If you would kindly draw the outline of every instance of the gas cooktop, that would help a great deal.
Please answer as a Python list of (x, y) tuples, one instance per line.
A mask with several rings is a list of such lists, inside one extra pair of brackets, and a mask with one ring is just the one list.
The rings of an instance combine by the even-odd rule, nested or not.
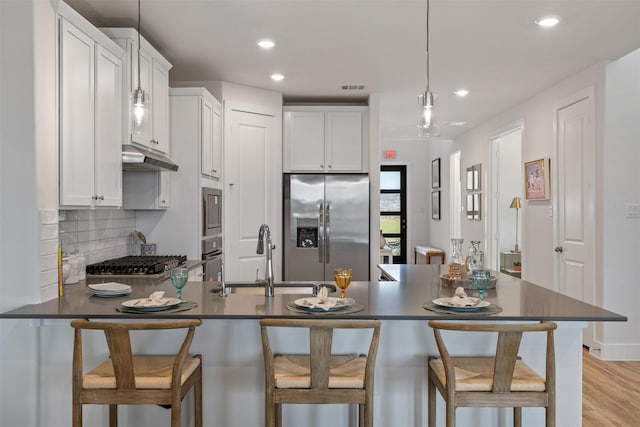
[(175, 255), (156, 255), (154, 256), (127, 256), (92, 264), (86, 266), (86, 272), (89, 277), (107, 276), (112, 277), (134, 277), (157, 278), (168, 276), (168, 272), (173, 268), (183, 265), (187, 261), (187, 256)]

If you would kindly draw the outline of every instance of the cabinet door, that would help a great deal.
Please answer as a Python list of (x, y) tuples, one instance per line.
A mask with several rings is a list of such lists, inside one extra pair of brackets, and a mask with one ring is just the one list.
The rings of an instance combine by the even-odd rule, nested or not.
[[(131, 136), (131, 141), (142, 145), (149, 148), (151, 137), (151, 128), (152, 112), (151, 103), (153, 99), (151, 91), (151, 80), (152, 60), (150, 55), (142, 50), (139, 53), (140, 79), (140, 86), (144, 92), (146, 97), (145, 111), (145, 115), (141, 123), (138, 125), (133, 118), (133, 114), (131, 114), (132, 126), (133, 132)], [(137, 46), (133, 45), (134, 52), (133, 56), (132, 73), (132, 90), (130, 95), (132, 104), (135, 90), (138, 86), (138, 59)], [(133, 113), (133, 106), (131, 105), (131, 110)]]
[(362, 116), (362, 112), (346, 112), (327, 112), (327, 127), (326, 131), (327, 135), (325, 151), (326, 165), (326, 170), (335, 172), (352, 171), (361, 171), (363, 158)]
[(151, 107), (151, 124), (152, 128), (151, 143), (150, 147), (165, 154), (169, 152), (169, 74), (167, 69), (157, 62), (153, 61), (152, 76)]
[(60, 103), (60, 150), (59, 157), (60, 205), (91, 206), (95, 200), (94, 181), (94, 41), (66, 20), (60, 19), (60, 75), (59, 79)]
[(325, 128), (324, 117), (324, 112), (286, 112), (284, 122), (284, 148), (285, 158), (283, 159), (285, 172), (306, 171), (310, 171), (321, 172), (325, 170), (324, 157)]
[(202, 100), (201, 123), (201, 174), (208, 176), (214, 176), (213, 155), (213, 138), (214, 134), (213, 129), (214, 114), (213, 112), (214, 108), (212, 103), (208, 99), (204, 98)]
[(171, 203), (171, 172), (160, 172), (158, 194), (158, 208), (165, 209), (170, 207)]
[(95, 81), (95, 189), (97, 197), (96, 204), (102, 206), (122, 206), (122, 196), (121, 145), (120, 138), (122, 134), (122, 98), (122, 61), (97, 44), (96, 48)]
[(212, 160), (213, 178), (221, 178), (222, 172), (222, 157), (223, 135), (223, 129), (222, 114), (220, 108), (214, 105), (213, 110), (213, 121), (212, 132), (213, 136), (212, 151)]

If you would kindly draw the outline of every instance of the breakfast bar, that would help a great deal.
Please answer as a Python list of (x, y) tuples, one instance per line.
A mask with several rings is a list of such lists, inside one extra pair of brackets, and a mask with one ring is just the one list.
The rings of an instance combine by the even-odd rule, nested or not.
[[(43, 418), (53, 427), (71, 425), (71, 350), (73, 334), (68, 322), (73, 318), (112, 319), (161, 319), (194, 318), (203, 319), (203, 324), (197, 329), (192, 351), (203, 355), (204, 390), (203, 391), (205, 425), (232, 427), (264, 425), (264, 377), (258, 320), (265, 317), (377, 319), (383, 320), (376, 366), (374, 416), (376, 427), (426, 426), (427, 404), (426, 360), (428, 356), (437, 354), (433, 333), (426, 324), (428, 319), (514, 322), (548, 320), (556, 321), (557, 397), (557, 425), (579, 425), (581, 420), (582, 380), (582, 330), (589, 321), (627, 321), (626, 317), (570, 298), (529, 282), (496, 272), (497, 286), (486, 291), (486, 300), (501, 311), (484, 315), (473, 312), (437, 312), (423, 308), (434, 299), (453, 296), (454, 289), (440, 283), (440, 265), (383, 265), (384, 276), (394, 280), (375, 282), (353, 282), (347, 289), (347, 295), (365, 308), (357, 312), (303, 313), (289, 309), (291, 301), (311, 294), (308, 283), (286, 284), (276, 288), (274, 297), (266, 297), (261, 287), (232, 287), (226, 296), (221, 296), (216, 282), (189, 282), (183, 290), (183, 298), (197, 306), (185, 311), (162, 311), (139, 314), (116, 311), (122, 301), (146, 297), (157, 290), (174, 297), (176, 291), (168, 281), (130, 280), (132, 291), (129, 295), (112, 298), (99, 298), (90, 294), (86, 283), (64, 286), (64, 297), (39, 304), (28, 305), (0, 314), (0, 318), (25, 319), (41, 329), (40, 355), (41, 383), (39, 400)], [(320, 426), (353, 426), (357, 409), (348, 405), (317, 406), (308, 405), (284, 405), (283, 425)], [(459, 426), (510, 425), (512, 411), (491, 408), (463, 409), (458, 412)], [(162, 407), (131, 407), (121, 409), (121, 426), (157, 425), (166, 415)], [(520, 353), (538, 371), (544, 368), (544, 351), (540, 351), (544, 336), (523, 339)], [(474, 354), (488, 354), (496, 343), (475, 336), (456, 342), (452, 350)], [(523, 408), (523, 426), (531, 427), (544, 425), (544, 409)], [(107, 408), (89, 406), (84, 410), (92, 425), (107, 426)], [(294, 352), (298, 343), (305, 344), (306, 336), (289, 333), (276, 337)], [(336, 337), (333, 348), (337, 351), (348, 351), (353, 340)], [(166, 342), (147, 342), (144, 351), (163, 350)], [(444, 403), (438, 398), (438, 414), (444, 414)], [(439, 417), (437, 425), (443, 425), (445, 417)], [(185, 425), (192, 425), (193, 419), (185, 419)]]

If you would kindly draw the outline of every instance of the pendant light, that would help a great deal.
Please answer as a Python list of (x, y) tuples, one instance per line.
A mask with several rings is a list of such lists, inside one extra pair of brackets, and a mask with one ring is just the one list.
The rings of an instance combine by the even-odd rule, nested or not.
[(417, 124), (421, 136), (430, 136), (436, 134), (435, 130), (434, 103), (435, 94), (430, 89), (429, 60), (429, 40), (430, 42), (429, 32), (430, 0), (426, 0), (426, 87), (425, 92), (420, 94), (418, 98), (418, 124)]
[(141, 19), (140, 16), (141, 0), (138, 0), (138, 22), (137, 26), (138, 40), (138, 45), (137, 60), (138, 64), (137, 69), (137, 87), (134, 92), (133, 96), (134, 104), (134, 115), (135, 123), (137, 127), (141, 126), (144, 120), (146, 105), (146, 96), (141, 86), (140, 53), (140, 43), (141, 39), (140, 32), (140, 23)]

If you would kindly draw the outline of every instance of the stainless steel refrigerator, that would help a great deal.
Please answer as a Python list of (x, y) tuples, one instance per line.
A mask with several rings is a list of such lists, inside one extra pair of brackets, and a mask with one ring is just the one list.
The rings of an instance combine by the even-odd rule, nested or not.
[(352, 280), (369, 281), (369, 177), (363, 174), (293, 174), (284, 176), (284, 241), (283, 280), (314, 280), (333, 281), (333, 272), (335, 268), (346, 267), (353, 269)]

